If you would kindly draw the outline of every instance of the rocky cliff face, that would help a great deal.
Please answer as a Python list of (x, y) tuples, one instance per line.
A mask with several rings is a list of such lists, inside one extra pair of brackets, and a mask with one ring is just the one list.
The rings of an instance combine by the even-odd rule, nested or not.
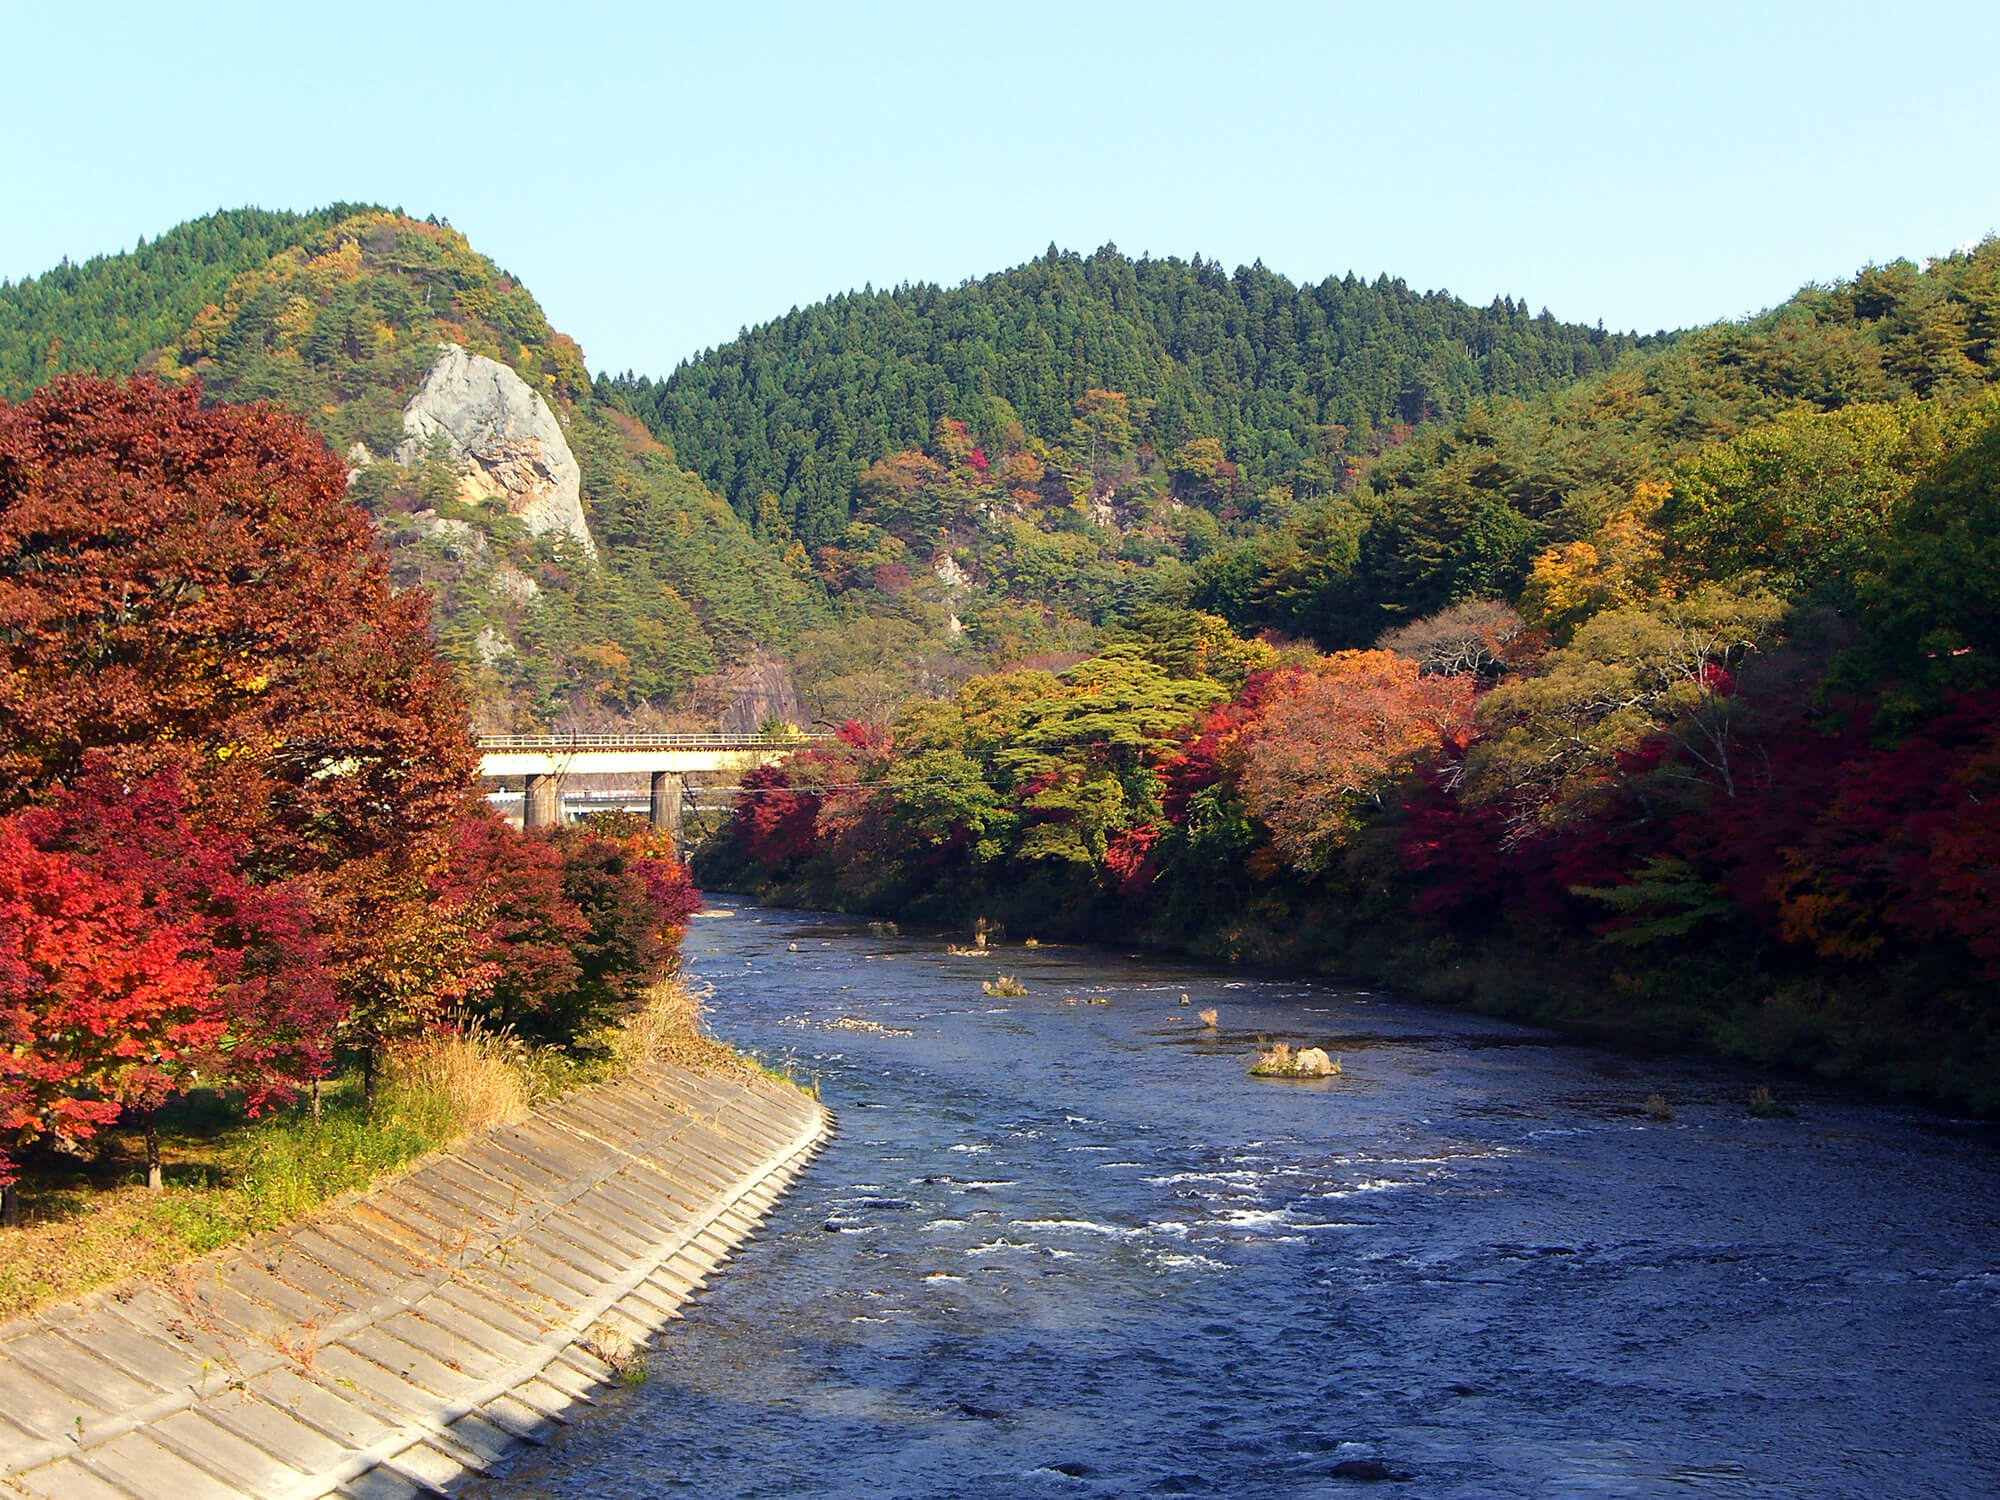
[(461, 470), (461, 489), (467, 501), (499, 500), (535, 534), (558, 532), (572, 536), (591, 557), (596, 555), (579, 498), (580, 469), (554, 414), (545, 401), (508, 366), (455, 345), (446, 345), (404, 413), (405, 441), (394, 451), (397, 462), (411, 467), (422, 461), (435, 437), (442, 435)]
[(723, 733), (747, 735), (755, 734), (769, 718), (803, 727), (808, 721), (795, 680), (782, 659), (759, 650), (753, 660), (720, 676), (713, 685), (729, 696), (718, 723)]

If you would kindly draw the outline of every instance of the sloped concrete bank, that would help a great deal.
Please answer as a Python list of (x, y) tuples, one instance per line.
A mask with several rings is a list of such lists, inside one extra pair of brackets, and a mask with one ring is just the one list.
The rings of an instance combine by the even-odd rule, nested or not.
[(616, 1084), (584, 1090), (336, 1209), (151, 1282), (100, 1293), (0, 1326), (0, 1493), (74, 1500), (303, 1500), (328, 1494), (380, 1500), (441, 1492), (520, 1444), (534, 1444), (621, 1373), (627, 1353), (659, 1330), (757, 1225), (825, 1141), (831, 1119), (816, 1101), (771, 1080), (653, 1065)]

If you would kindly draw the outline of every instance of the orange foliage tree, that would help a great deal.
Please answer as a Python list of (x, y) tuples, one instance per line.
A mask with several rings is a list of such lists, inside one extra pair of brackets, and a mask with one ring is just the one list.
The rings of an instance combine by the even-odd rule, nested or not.
[(1474, 677), (1420, 673), (1417, 663), (1387, 651), (1338, 652), (1295, 674), (1289, 690), (1273, 696), (1257, 726), (1238, 743), (1239, 780), (1246, 808), (1269, 827), (1276, 851), (1300, 871), (1318, 870), (1353, 828), (1364, 804), (1380, 804), (1393, 781), (1450, 744), (1462, 744), (1471, 736)]
[(151, 1185), (159, 1187), (159, 1154), (151, 1112), (193, 1081), (240, 1090), (255, 1108), (324, 1068), (339, 1005), (320, 961), (307, 895), (297, 882), (257, 884), (246, 878), (243, 841), (188, 822), (178, 777), (170, 771), (125, 784), (94, 762), (77, 787), (51, 803), (0, 818), (0, 1186), (10, 1180), (9, 1154), (42, 1136), (73, 1147), (130, 1108), (145, 1120)]

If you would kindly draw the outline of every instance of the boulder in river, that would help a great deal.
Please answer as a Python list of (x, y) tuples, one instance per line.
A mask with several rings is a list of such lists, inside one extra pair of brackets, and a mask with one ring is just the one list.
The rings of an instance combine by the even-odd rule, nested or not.
[(1321, 1078), (1340, 1075), (1341, 1063), (1316, 1046), (1294, 1050), (1286, 1042), (1278, 1042), (1273, 1047), (1260, 1051), (1257, 1063), (1250, 1070), (1253, 1076), (1288, 1078)]
[(1348, 1459), (1335, 1464), (1329, 1472), (1332, 1477), (1358, 1482), (1377, 1482), (1406, 1480), (1413, 1476), (1407, 1473), (1393, 1470), (1380, 1461), (1372, 1459)]

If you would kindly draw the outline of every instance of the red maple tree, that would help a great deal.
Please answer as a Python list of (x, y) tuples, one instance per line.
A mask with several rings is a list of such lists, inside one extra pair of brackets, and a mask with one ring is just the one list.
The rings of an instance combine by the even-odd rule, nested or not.
[(198, 388), (169, 389), (146, 377), (122, 383), (84, 376), (62, 376), (18, 406), (0, 406), (0, 812), (76, 784), (89, 754), (128, 779), (177, 765), (191, 822), (241, 839), (261, 879), (308, 878), (325, 950), (345, 986), (365, 985), (376, 952), (368, 933), (404, 918), (474, 789), (476, 764), (460, 695), (430, 642), (428, 600), (418, 591), (396, 595), (363, 513), (347, 498), (344, 468), (305, 422), (270, 405), (203, 405)]
[(189, 822), (178, 773), (167, 769), (130, 784), (96, 758), (85, 762), (78, 785), (50, 804), (0, 818), (0, 1181), (12, 1182), (11, 1154), (40, 1136), (78, 1145), (130, 1108), (146, 1119), (150, 1182), (159, 1183), (158, 1146), (150, 1115), (172, 1095), (197, 1082), (239, 1091), (254, 1111), (326, 1069), (339, 1005), (318, 954), (307, 891), (297, 881), (255, 885), (244, 872), (248, 848), (240, 837)]

